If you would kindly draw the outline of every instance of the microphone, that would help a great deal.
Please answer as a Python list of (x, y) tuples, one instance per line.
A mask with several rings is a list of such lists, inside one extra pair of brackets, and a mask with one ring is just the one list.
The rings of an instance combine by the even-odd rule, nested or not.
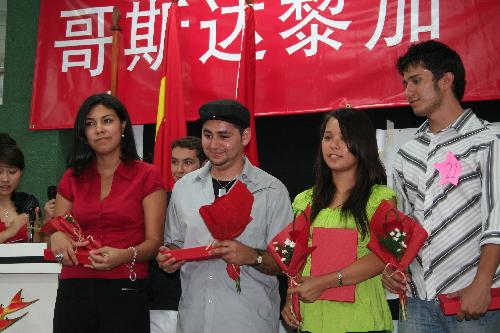
[(36, 217), (36, 212), (34, 209), (30, 209), (28, 213), (29, 217), (28, 222), (28, 242), (33, 243), (34, 241), (34, 232)]
[(57, 187), (53, 185), (52, 186), (48, 186), (47, 190), (47, 194), (48, 200), (51, 200), (56, 198), (57, 192)]

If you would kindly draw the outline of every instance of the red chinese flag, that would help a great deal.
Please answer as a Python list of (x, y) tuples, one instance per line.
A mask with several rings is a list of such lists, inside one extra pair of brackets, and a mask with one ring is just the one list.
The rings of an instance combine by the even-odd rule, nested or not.
[(176, 1), (173, 1), (169, 9), (168, 16), (164, 57), (164, 75), (162, 78), (159, 91), (159, 96), (156, 129), (156, 135), (154, 151), (154, 165), (158, 166), (161, 172), (166, 189), (171, 190), (174, 183), (171, 172), (171, 142), (176, 139), (187, 135), (184, 107), (183, 91), (181, 71), (181, 62), (179, 46), (179, 32), (180, 22), (178, 14), (178, 6)]
[(247, 5), (245, 9), (245, 25), (243, 35), (241, 58), (239, 70), (237, 92), (237, 100), (248, 108), (250, 112), (250, 125), (252, 136), (250, 143), (245, 148), (245, 154), (254, 166), (259, 166), (254, 115), (255, 94), (256, 72), (256, 58), (255, 35), (255, 27), (254, 10), (252, 5)]

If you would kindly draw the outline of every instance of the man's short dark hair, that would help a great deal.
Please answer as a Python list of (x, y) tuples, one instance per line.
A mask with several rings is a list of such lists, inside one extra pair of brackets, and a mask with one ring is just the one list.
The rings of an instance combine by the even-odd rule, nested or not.
[(203, 150), (200, 138), (193, 136), (187, 136), (174, 140), (171, 144), (171, 148), (172, 150), (177, 147), (196, 151), (196, 155), (200, 163), (201, 164), (206, 161), (207, 158)]
[(405, 54), (398, 58), (397, 63), (397, 68), (401, 76), (411, 66), (416, 66), (420, 65), (426, 69), (432, 72), (433, 76), (436, 81), (442, 78), (445, 73), (450, 72), (454, 75), (453, 86), (453, 91), (455, 96), (460, 102), (463, 98), (466, 84), (465, 75), (465, 71), (463, 63), (457, 52), (440, 42), (433, 40), (430, 40), (411, 45)]

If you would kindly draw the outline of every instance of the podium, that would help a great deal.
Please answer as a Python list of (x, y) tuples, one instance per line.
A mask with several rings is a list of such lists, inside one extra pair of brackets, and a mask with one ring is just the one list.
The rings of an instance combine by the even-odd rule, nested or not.
[(13, 244), (0, 244), (0, 302), (5, 309), (10, 303), (12, 298), (21, 290), (22, 302), (29, 302), (39, 299), (30, 305), (14, 312), (7, 314), (3, 319), (14, 319), (26, 315), (6, 329), (5, 333), (25, 332), (50, 333), (52, 332), (53, 325), (52, 321), (58, 283), (58, 275), (61, 269), (60, 265), (56, 263), (48, 263), (43, 261), (43, 251), (46, 247), (46, 243), (17, 243)]

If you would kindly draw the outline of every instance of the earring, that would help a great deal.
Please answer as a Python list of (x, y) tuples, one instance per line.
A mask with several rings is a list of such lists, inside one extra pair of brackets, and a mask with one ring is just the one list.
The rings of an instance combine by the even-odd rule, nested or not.
[(125, 138), (125, 134), (123, 132), (121, 135), (121, 138)]

